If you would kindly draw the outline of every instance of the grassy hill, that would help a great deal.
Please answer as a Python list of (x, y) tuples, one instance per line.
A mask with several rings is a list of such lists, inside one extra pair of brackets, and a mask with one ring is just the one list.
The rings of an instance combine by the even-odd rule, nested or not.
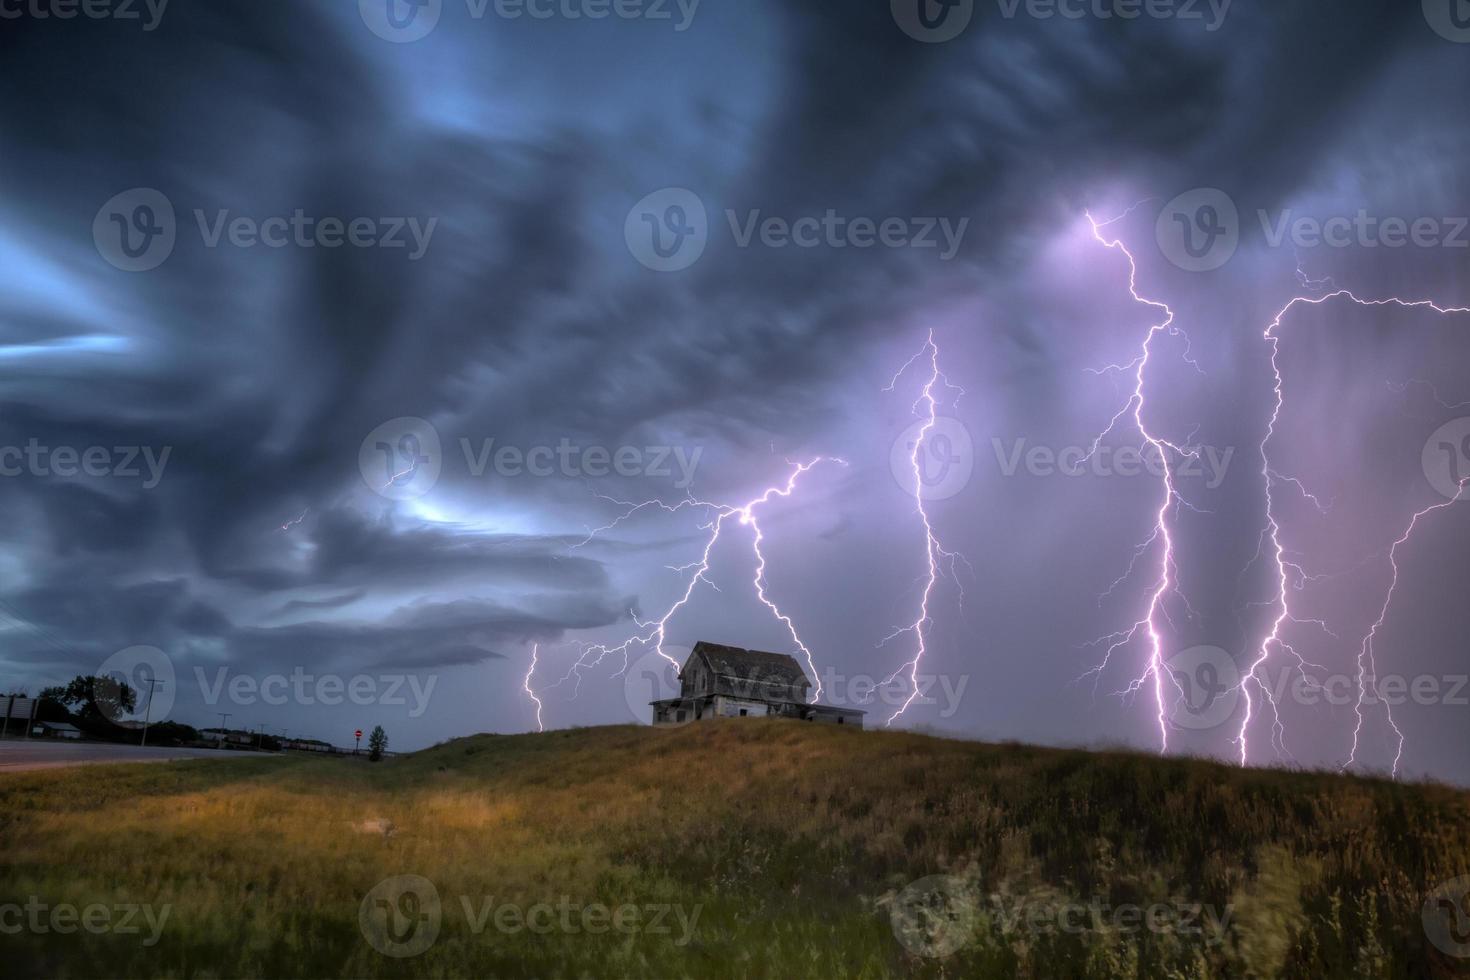
[[(1449, 977), (1470, 962), (1441, 954), (1427, 941), (1420, 908), (1436, 884), (1470, 872), (1470, 794), (1447, 788), (1278, 771), (1242, 770), (1199, 761), (982, 744), (782, 722), (728, 720), (665, 730), (622, 726), (521, 736), (475, 736), (384, 763), (305, 758), (101, 767), (0, 776), (0, 904), (47, 903), (34, 924), (0, 937), (9, 976), (885, 977)], [(108, 929), (63, 931), (52, 913), (68, 903), (98, 926), (107, 907)], [(131, 904), (136, 934), (115, 931)]]

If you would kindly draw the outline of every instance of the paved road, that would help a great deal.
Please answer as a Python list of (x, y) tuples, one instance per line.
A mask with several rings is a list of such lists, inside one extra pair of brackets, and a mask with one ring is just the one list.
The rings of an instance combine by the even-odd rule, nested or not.
[(257, 758), (274, 754), (242, 751), (121, 745), (117, 744), (39, 739), (0, 739), (0, 773), (99, 763), (140, 762), (159, 762), (193, 758), (224, 759)]

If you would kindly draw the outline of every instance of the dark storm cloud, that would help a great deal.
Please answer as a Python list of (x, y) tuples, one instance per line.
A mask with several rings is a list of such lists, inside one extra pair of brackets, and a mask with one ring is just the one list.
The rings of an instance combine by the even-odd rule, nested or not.
[[(867, 452), (842, 478), (838, 510), (795, 511), (825, 549), (905, 547), (884, 536), (907, 513), (884, 473), (889, 434), (858, 431), (853, 391), (880, 387), (922, 324), (951, 324), (960, 376), (994, 382), (969, 396), (974, 409), (1032, 432), (1092, 425), (1078, 374), (1136, 343), (1137, 312), (1119, 295), (1089, 324), (1032, 272), (1041, 253), (1095, 201), (1220, 185), (1251, 207), (1274, 208), (1322, 182), (1362, 128), (1365, 157), (1405, 122), (1383, 93), (1403, 104), (1422, 82), (1453, 91), (1464, 75), (1412, 5), (1236, 4), (1218, 34), (1181, 23), (1007, 19), (983, 3), (968, 33), (947, 45), (917, 44), (896, 28), (886, 3), (706, 5), (691, 31), (671, 38), (625, 24), (533, 25), (471, 21), (451, 2), (436, 33), (411, 45), (387, 44), (367, 32), (353, 7), (263, 5), (242, 0), (173, 0), (157, 30), (141, 35), (105, 22), (9, 20), (0, 32), (0, 157), (9, 176), (0, 207), (0, 252), (21, 283), (0, 300), (0, 433), (7, 444), (169, 447), (168, 468), (156, 489), (121, 480), (0, 480), (0, 501), (16, 518), (3, 580), (17, 640), (4, 659), (57, 676), (136, 642), (166, 644), (184, 663), (455, 666), (520, 655), (525, 644), (623, 623), (664, 587), (696, 524), (634, 522), (588, 548), (573, 547), (616, 508), (569, 481), (473, 479), (458, 441), (553, 445), (563, 437), (600, 445), (671, 443), (706, 449), (698, 493), (721, 500), (758, 486), (785, 452)], [(1004, 521), (986, 513), (997, 501), (964, 498), (978, 544), (1018, 587), (1127, 556), (1132, 524), (1098, 521), (1076, 501), (1028, 495)], [(968, 228), (952, 263), (920, 250), (736, 247), (725, 210), (741, 215), (968, 218)], [(438, 221), (421, 260), (385, 248), (206, 248), (193, 211), (214, 215), (400, 216)], [(1231, 309), (1192, 329), (1214, 372), (1192, 390), (1205, 430), (1247, 448), (1263, 420), (1238, 405), (1254, 395), (1256, 309)], [(648, 273), (627, 254), (620, 229), (632, 202), (666, 185), (692, 188), (710, 209), (711, 244), (699, 263), (677, 276)], [(148, 273), (126, 274), (102, 262), (89, 236), (96, 210), (113, 194), (138, 185), (162, 190), (178, 211), (179, 241), (166, 263)], [(424, 501), (388, 502), (358, 475), (358, 449), (369, 431), (399, 415), (430, 419), (444, 438), (445, 475)], [(1096, 610), (1059, 614), (1026, 597), (974, 601), (981, 632), (949, 637), (951, 651), (1062, 648), (1099, 631)], [(1231, 604), (1259, 524), (1244, 481), (1198, 547), (1231, 555), (1199, 587)], [(906, 608), (908, 583), (883, 581), (868, 558), (869, 577), (817, 597), (812, 622), (841, 622), (846, 607)], [(1025, 672), (1063, 683), (1079, 671), (1025, 660), (990, 686), (1017, 690)], [(1097, 499), (1121, 514), (1136, 498), (1111, 485)], [(635, 481), (619, 498), (678, 494)], [(1466, 120), (1453, 104), (1442, 109), (1446, 133)], [(1094, 731), (1078, 724), (1053, 737), (1084, 739)], [(822, 580), (814, 558), (793, 579)]]

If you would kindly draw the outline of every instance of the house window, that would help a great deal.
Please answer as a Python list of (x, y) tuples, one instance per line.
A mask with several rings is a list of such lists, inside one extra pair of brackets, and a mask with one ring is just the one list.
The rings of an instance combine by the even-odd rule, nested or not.
[(837, 719), (837, 724), (840, 724), (839, 725), (844, 723), (844, 718), (840, 715)]
[(747, 709), (743, 708), (739, 710), (740, 717), (744, 717), (748, 715)]
[(676, 712), (676, 721), (682, 722), (686, 720), (686, 712), (681, 709)]

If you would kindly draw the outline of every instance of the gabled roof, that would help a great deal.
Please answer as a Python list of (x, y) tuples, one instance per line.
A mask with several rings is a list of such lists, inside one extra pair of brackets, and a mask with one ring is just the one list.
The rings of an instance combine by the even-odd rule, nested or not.
[(744, 688), (748, 693), (759, 693), (761, 688), (794, 688), (801, 692), (809, 688), (810, 682), (800, 664), (790, 655), (734, 647), (700, 641), (694, 647), (689, 660), (703, 658), (717, 678), (716, 689), (729, 694), (732, 687)]

